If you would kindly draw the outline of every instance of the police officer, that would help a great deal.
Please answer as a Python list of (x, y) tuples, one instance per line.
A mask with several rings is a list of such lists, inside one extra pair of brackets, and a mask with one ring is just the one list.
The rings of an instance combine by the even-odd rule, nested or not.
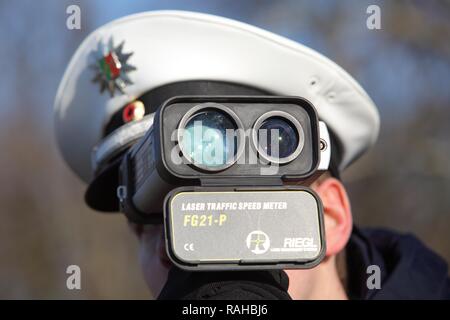
[[(314, 104), (321, 120), (327, 123), (332, 135), (332, 158), (330, 170), (310, 185), (323, 201), (326, 233), (326, 257), (318, 267), (306, 270), (188, 273), (173, 267), (165, 254), (162, 226), (131, 224), (140, 241), (140, 258), (146, 281), (153, 294), (162, 299), (190, 298), (203, 299), (223, 298), (228, 299), (248, 298), (255, 299), (370, 299), (450, 298), (450, 289), (446, 263), (413, 237), (382, 230), (363, 230), (353, 226), (351, 209), (345, 188), (339, 179), (339, 174), (376, 142), (379, 129), (379, 117), (375, 105), (361, 86), (343, 69), (316, 51), (277, 35), (243, 23), (211, 15), (178, 11), (155, 11), (128, 16), (114, 21), (96, 30), (85, 39), (73, 56), (62, 79), (55, 100), (56, 135), (62, 155), (72, 169), (89, 185), (86, 195), (87, 204), (98, 211), (119, 211), (116, 196), (118, 164), (122, 154), (152, 125), (146, 116), (152, 113), (167, 99), (180, 95), (288, 95), (305, 97)], [(377, 266), (379, 271), (379, 285), (367, 286), (368, 266)]]

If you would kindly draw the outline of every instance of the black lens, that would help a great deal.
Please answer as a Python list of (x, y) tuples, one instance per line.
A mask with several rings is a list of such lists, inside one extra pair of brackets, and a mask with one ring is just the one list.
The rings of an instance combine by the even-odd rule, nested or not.
[(231, 117), (222, 111), (214, 109), (206, 109), (200, 111), (192, 116), (186, 123), (184, 130), (185, 131), (182, 145), (182, 149), (192, 160), (195, 164), (199, 164), (210, 168), (221, 167), (232, 162), (237, 152), (237, 139), (235, 133), (237, 126)]
[(299, 134), (294, 124), (290, 121), (282, 117), (270, 117), (263, 121), (259, 129), (259, 137), (258, 142), (260, 147), (268, 156), (282, 159), (291, 156), (296, 150), (299, 144)]

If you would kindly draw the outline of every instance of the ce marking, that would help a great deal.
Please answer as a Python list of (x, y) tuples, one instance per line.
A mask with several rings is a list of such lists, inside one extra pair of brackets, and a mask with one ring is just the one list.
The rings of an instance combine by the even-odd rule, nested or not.
[(185, 251), (192, 251), (196, 250), (194, 248), (194, 244), (192, 243), (185, 243), (183, 247)]

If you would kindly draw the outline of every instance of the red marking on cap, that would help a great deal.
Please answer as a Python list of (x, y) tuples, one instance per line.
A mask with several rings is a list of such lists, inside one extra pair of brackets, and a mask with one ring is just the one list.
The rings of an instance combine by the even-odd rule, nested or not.
[(134, 102), (132, 102), (125, 107), (122, 114), (123, 121), (126, 123), (131, 121), (134, 120), (134, 114), (136, 107)]
[(109, 54), (104, 57), (106, 63), (109, 67), (111, 74), (111, 75), (113, 79), (118, 77), (119, 75), (120, 77), (121, 69), (121, 65), (116, 55), (112, 52), (110, 52)]

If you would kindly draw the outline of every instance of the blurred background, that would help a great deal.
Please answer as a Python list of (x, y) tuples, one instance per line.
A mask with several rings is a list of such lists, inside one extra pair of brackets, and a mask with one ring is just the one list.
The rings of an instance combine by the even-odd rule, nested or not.
[[(65, 165), (58, 152), (53, 134), (52, 104), (58, 84), (71, 56), (84, 38), (96, 28), (116, 18), (141, 11), (161, 9), (178, 9), (204, 12), (236, 19), (273, 31), (311, 47), (337, 62), (360, 82), (379, 107), (382, 127), (378, 144), (344, 174), (344, 181), (349, 190), (355, 220), (358, 225), (387, 227), (403, 232), (413, 233), (450, 262), (450, 1), (444, 1), (244, 1), (108, 1), (0, 0), (0, 72), (2, 76), (0, 91), (0, 211), (0, 298), (103, 298), (147, 299), (151, 297), (145, 286), (138, 265), (137, 244), (122, 215), (102, 215), (87, 208), (82, 199), (86, 187)], [(72, 264), (80, 265), (82, 272), (82, 290), (66, 290), (66, 267)], [(75, 3), (81, 7), (81, 30), (67, 30), (66, 25), (66, 7)], [(381, 30), (370, 30), (366, 28), (367, 6), (375, 4), (381, 8)]]

